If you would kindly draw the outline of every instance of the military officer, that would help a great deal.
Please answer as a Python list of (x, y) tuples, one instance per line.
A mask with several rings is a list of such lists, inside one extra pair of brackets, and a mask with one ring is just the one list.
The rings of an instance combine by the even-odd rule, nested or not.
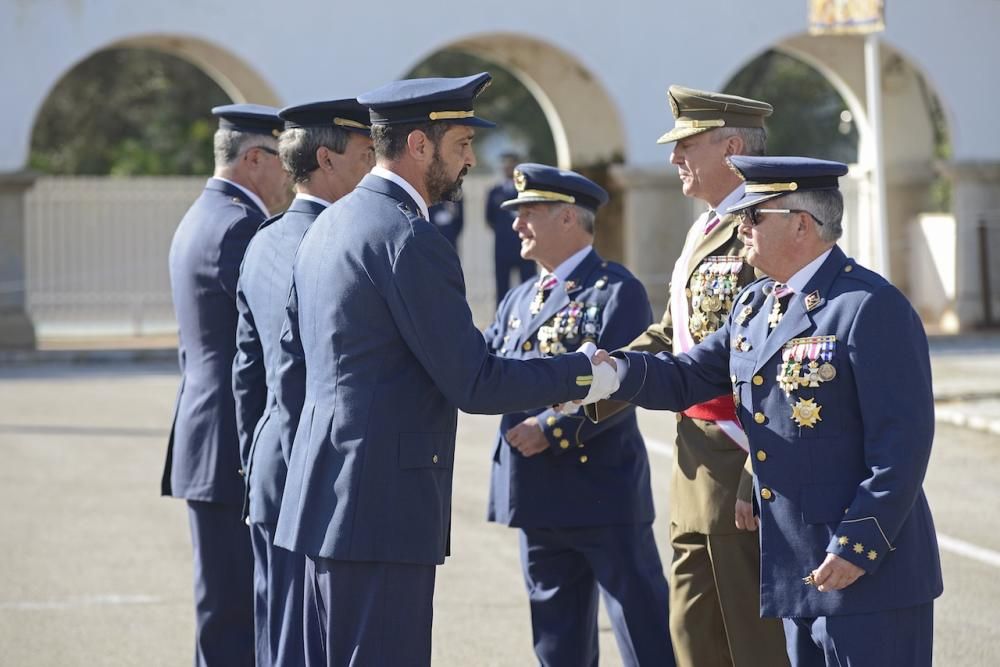
[[(624, 665), (674, 665), (669, 631), (667, 586), (652, 532), (653, 509), (647, 453), (632, 408), (596, 425), (582, 415), (536, 409), (503, 415), (493, 452), (488, 519), (520, 529), (521, 559), (530, 603), (535, 652), (542, 666), (598, 664), (598, 591), (604, 594)], [(623, 266), (605, 261), (592, 249), (595, 213), (609, 198), (603, 188), (576, 173), (536, 164), (519, 164), (512, 174), (518, 196), (501, 205), (518, 213), (513, 225), (521, 240), (521, 255), (543, 267), (541, 280), (520, 285), (507, 294), (485, 336), (491, 350), (507, 357), (526, 359), (559, 355), (576, 350), (587, 339), (612, 350), (626, 343), (652, 322), (645, 288)]]
[(425, 665), (430, 663), (432, 603), (436, 568), (448, 552), (457, 407), (469, 412), (506, 413), (598, 393), (615, 386), (615, 374), (607, 363), (595, 369), (586, 355), (571, 354), (548, 360), (507, 360), (490, 355), (481, 332), (475, 328), (465, 296), (462, 270), (453, 246), (428, 221), (427, 203), (459, 198), (463, 176), (475, 163), (472, 143), (476, 127), (493, 126), (475, 115), (473, 99), (490, 83), (489, 73), (460, 78), (413, 79), (392, 83), (357, 98), (369, 108), (377, 164), (353, 192), (322, 213), (306, 233), (296, 256), (283, 336), (278, 390), (282, 437), (294, 435), (274, 544), (307, 556), (307, 585), (312, 587), (325, 634), (320, 639), (329, 665)]
[[(747, 459), (747, 439), (736, 418), (732, 396), (725, 395), (679, 412), (670, 493), (670, 536), (673, 555), (670, 571), (671, 628), (678, 664), (687, 667), (779, 667), (787, 663), (781, 622), (759, 617), (759, 545), (751, 512), (752, 476), (743, 470)], [(659, 323), (653, 325), (623, 349), (656, 353), (661, 351), (686, 352), (721, 326), (732, 309), (736, 294), (756, 277), (738, 233), (740, 218), (725, 211), (744, 195), (743, 181), (726, 161), (733, 155), (763, 155), (766, 143), (764, 120), (773, 110), (766, 102), (672, 85), (667, 94), (676, 125), (657, 142), (675, 144), (669, 161), (677, 167), (684, 195), (701, 201), (710, 209), (693, 222), (673, 271), (669, 303)], [(608, 402), (594, 405), (592, 416), (604, 420), (622, 404)], [(737, 516), (737, 504), (746, 511)]]
[(280, 332), (291, 279), (292, 261), (301, 237), (320, 212), (352, 190), (374, 164), (367, 108), (350, 98), (288, 106), (278, 114), (286, 123), (277, 148), (283, 165), (294, 182), (296, 195), (287, 211), (266, 221), (251, 240), (244, 257), (237, 288), (238, 325), (236, 334), (238, 351), (233, 364), (233, 386), (242, 462), (246, 475), (247, 499), (244, 512), (250, 522), (254, 559), (254, 610), (257, 665), (303, 665), (303, 583), (304, 557), (272, 545), (286, 472), (279, 434), (274, 392)]
[(933, 437), (934, 411), (927, 341), (921, 322), (904, 296), (881, 276), (860, 266), (837, 246), (844, 207), (837, 180), (847, 172), (847, 165), (810, 158), (733, 157), (729, 160), (746, 180), (745, 194), (729, 211), (743, 214), (740, 233), (747, 248), (747, 261), (767, 275), (744, 290), (723, 327), (683, 355), (622, 352), (623, 385), (614, 397), (652, 408), (679, 410), (731, 391), (749, 440), (761, 525), (761, 615), (783, 618), (789, 657), (793, 667), (902, 665), (921, 667), (932, 664), (933, 601), (943, 590), (934, 524), (922, 487)]
[(162, 494), (187, 499), (193, 545), (196, 616), (196, 665), (252, 664), (253, 659), (252, 558), (248, 532), (240, 513), (244, 492), (231, 379), (237, 317), (236, 292), (238, 273), (248, 242), (272, 209), (288, 200), (288, 181), (277, 155), (277, 138), (283, 126), (275, 108), (241, 104), (213, 108), (220, 125), (215, 135), (215, 171), (204, 190), (180, 222), (171, 243), (169, 264), (173, 301), (179, 329), (179, 359), (182, 376), (162, 481)]
[(491, 188), (487, 196), (485, 217), (494, 234), (495, 297), (498, 305), (510, 288), (511, 272), (516, 269), (521, 283), (530, 281), (537, 271), (536, 264), (520, 255), (520, 246), (517, 234), (513, 231), (512, 224), (515, 216), (511, 211), (503, 208), (503, 203), (516, 197), (517, 193), (513, 178), (513, 170), (519, 161), (518, 154), (511, 152), (504, 152), (500, 157), (503, 180)]

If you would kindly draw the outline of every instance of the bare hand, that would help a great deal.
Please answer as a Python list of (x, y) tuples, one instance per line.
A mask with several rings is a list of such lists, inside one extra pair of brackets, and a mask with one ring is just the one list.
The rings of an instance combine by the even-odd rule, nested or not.
[(749, 531), (756, 531), (759, 524), (759, 520), (753, 513), (753, 507), (751, 502), (743, 500), (737, 500), (735, 504), (735, 524), (738, 529)]
[(841, 590), (854, 583), (865, 571), (852, 563), (836, 555), (828, 553), (824, 561), (812, 574), (814, 583), (819, 591), (825, 592)]
[(600, 349), (592, 356), (591, 361), (595, 366), (602, 363), (608, 363), (613, 369), (617, 371), (617, 362), (608, 352), (602, 349)]
[(538, 424), (536, 417), (529, 417), (516, 426), (507, 431), (506, 436), (508, 443), (525, 457), (530, 457), (540, 453), (548, 448), (549, 444)]

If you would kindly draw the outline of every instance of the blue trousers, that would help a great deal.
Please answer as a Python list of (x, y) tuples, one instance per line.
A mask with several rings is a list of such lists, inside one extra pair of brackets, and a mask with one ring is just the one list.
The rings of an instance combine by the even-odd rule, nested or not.
[(240, 506), (187, 500), (193, 549), (194, 593), (196, 619), (195, 666), (202, 667), (254, 665), (253, 598), (253, 567), (249, 531), (242, 519)]
[(359, 562), (310, 557), (307, 567), (307, 599), (314, 607), (315, 619), (306, 621), (306, 635), (311, 645), (306, 648), (308, 667), (316, 667), (316, 656), (321, 655), (319, 664), (328, 667), (429, 667), (431, 660), (431, 634), (436, 566), (385, 562)]
[(274, 546), (273, 539), (275, 524), (256, 523), (251, 525), (251, 538), (254, 556), (254, 612), (257, 667), (301, 667), (305, 662), (304, 651), (305, 645), (303, 623), (305, 610), (304, 603), (304, 580), (305, 556)]
[(831, 616), (812, 618), (783, 618), (788, 653), (792, 667), (930, 667), (932, 663), (933, 645), (933, 601), (919, 606), (864, 614)]
[(526, 528), (521, 530), (521, 558), (530, 603), (535, 653), (542, 667), (596, 667), (598, 663), (598, 592), (602, 593), (624, 666), (674, 667), (675, 661), (669, 630), (668, 589), (650, 523), (628, 525), (553, 529)]

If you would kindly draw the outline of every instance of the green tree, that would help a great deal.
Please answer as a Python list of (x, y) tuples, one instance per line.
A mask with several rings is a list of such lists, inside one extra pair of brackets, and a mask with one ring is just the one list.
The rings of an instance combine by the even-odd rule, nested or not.
[(211, 107), (231, 101), (218, 85), (194, 65), (179, 58), (152, 50), (136, 49), (111, 49), (99, 52), (74, 67), (53, 89), (37, 117), (33, 133), (29, 163), (31, 168), (49, 174), (130, 175), (209, 174), (213, 168), (212, 138), (217, 125), (210, 112)]

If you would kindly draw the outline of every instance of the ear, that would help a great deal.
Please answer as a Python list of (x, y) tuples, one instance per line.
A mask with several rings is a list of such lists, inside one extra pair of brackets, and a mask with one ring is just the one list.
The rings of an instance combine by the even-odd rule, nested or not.
[(429, 160), (433, 154), (433, 147), (427, 135), (422, 130), (412, 130), (407, 137), (407, 146), (409, 154), (419, 161)]
[(332, 162), (332, 157), (330, 149), (325, 146), (321, 146), (317, 148), (315, 157), (319, 169), (329, 172), (334, 170)]
[(745, 144), (743, 138), (735, 135), (727, 138), (725, 157), (729, 157), (735, 155), (742, 155), (745, 149)]

